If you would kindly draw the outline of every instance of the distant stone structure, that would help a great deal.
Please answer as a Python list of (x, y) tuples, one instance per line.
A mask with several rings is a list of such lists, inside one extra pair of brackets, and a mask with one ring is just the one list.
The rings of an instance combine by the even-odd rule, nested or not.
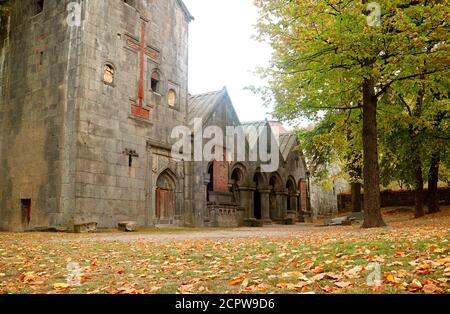
[[(62, 227), (73, 231), (75, 226), (117, 227), (120, 222), (136, 222), (140, 226), (170, 225), (187, 226), (230, 226), (262, 224), (300, 220), (303, 212), (308, 210), (308, 191), (305, 164), (295, 136), (286, 132), (279, 123), (266, 121), (241, 125), (226, 90), (193, 96), (188, 94), (188, 27), (193, 18), (181, 0), (110, 0), (106, 1), (70, 0), (29, 0), (14, 2), (12, 17), (2, 25), (0, 44), (0, 230), (21, 231), (49, 227)], [(227, 126), (267, 126), (271, 134), (281, 133), (278, 146), (281, 164), (277, 172), (265, 173), (260, 171), (261, 162), (237, 162), (225, 161), (203, 162), (182, 161), (172, 158), (171, 150), (175, 140), (170, 137), (173, 128), (180, 125), (190, 126), (194, 118), (202, 118), (205, 126), (216, 125), (223, 129)], [(71, 14), (77, 14), (80, 7), (79, 25), (70, 23)], [(254, 145), (247, 141), (246, 150)]]
[(329, 167), (330, 179), (335, 178), (332, 182), (330, 188), (326, 188), (317, 182), (314, 177), (310, 177), (311, 203), (311, 212), (314, 217), (323, 216), (328, 216), (336, 214), (339, 212), (338, 195), (344, 193), (350, 193), (351, 187), (349, 183), (344, 179), (339, 176), (341, 169), (336, 164)]

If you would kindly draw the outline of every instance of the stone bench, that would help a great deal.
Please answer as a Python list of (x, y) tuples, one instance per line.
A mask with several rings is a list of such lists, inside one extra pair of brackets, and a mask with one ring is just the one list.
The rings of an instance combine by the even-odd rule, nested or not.
[(133, 221), (124, 221), (118, 223), (118, 229), (123, 232), (133, 232), (137, 231), (137, 222)]
[(245, 219), (244, 221), (244, 225), (248, 227), (255, 227), (257, 228), (262, 227), (264, 226), (264, 222), (262, 220), (252, 219)]
[(78, 224), (74, 225), (74, 232), (77, 233), (83, 233), (96, 232), (97, 230), (98, 223), (94, 222), (88, 222), (90, 223), (86, 223)]

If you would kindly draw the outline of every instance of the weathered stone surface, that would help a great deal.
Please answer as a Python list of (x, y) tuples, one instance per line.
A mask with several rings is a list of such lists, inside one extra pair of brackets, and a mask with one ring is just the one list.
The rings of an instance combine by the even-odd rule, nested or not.
[(74, 232), (77, 233), (85, 233), (96, 232), (98, 223), (94, 222), (89, 222), (91, 223), (86, 223), (74, 225)]
[(358, 212), (360, 213), (352, 213), (348, 216), (350, 220), (351, 219), (352, 219), (356, 221), (363, 221), (364, 219), (364, 213), (362, 212)]
[(264, 226), (264, 222), (260, 220), (252, 219), (245, 219), (244, 224), (246, 225), (244, 226), (253, 227), (262, 227)]
[(133, 221), (127, 221), (123, 222), (119, 222), (118, 224), (118, 228), (120, 231), (127, 232), (133, 232), (137, 231), (137, 222)]
[(344, 217), (340, 217), (332, 219), (326, 219), (324, 222), (324, 226), (350, 226), (356, 220), (354, 217), (346, 216)]
[[(188, 29), (191, 17), (180, 0), (133, 1), (134, 7), (122, 1), (83, 1), (81, 27), (69, 26), (66, 22), (68, 0), (44, 1), (44, 10), (39, 14), (32, 14), (32, 1), (15, 1), (9, 33), (0, 32), (0, 230), (21, 231), (50, 226), (75, 226), (79, 233), (96, 229), (82, 223), (96, 221), (99, 228), (115, 228), (119, 222), (135, 221), (144, 226), (163, 224), (201, 227), (212, 225), (233, 227), (244, 224), (246, 219), (257, 225), (287, 218), (296, 221), (300, 209), (307, 206), (305, 183), (306, 173), (304, 159), (293, 149), (298, 144), (294, 135), (285, 133), (280, 137), (280, 147), (274, 148), (280, 159), (280, 168), (273, 173), (261, 173), (261, 160), (250, 162), (212, 162), (218, 176), (211, 178), (209, 161), (195, 162), (174, 160), (170, 153), (175, 140), (170, 137), (175, 126), (191, 126), (193, 118), (203, 118), (203, 127), (218, 126), (226, 135), (227, 127), (241, 125), (226, 89), (191, 97), (188, 92)], [(277, 129), (283, 131), (280, 123), (262, 121), (242, 126), (267, 126), (270, 130), (269, 139)], [(249, 139), (238, 145), (249, 153)], [(211, 202), (218, 206), (208, 211)]]
[(70, 230), (66, 227), (36, 227), (38, 228), (34, 228), (28, 231), (33, 232), (45, 232), (58, 233), (62, 233), (67, 232)]

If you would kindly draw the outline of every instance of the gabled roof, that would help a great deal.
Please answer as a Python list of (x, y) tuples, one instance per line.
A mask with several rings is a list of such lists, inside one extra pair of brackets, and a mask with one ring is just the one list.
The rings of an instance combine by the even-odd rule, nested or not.
[(221, 104), (225, 104), (230, 112), (233, 120), (235, 120), (239, 126), (240, 122), (237, 113), (236, 113), (232, 102), (229, 96), (227, 89), (225, 87), (221, 90), (195, 95), (189, 96), (188, 111), (188, 122), (192, 121), (196, 118), (201, 118), (205, 124), (209, 118), (217, 109)]
[(188, 22), (190, 22), (194, 20), (194, 18), (189, 11), (187, 7), (182, 0), (177, 0), (175, 1), (179, 4), (185, 15), (188, 20)]
[(285, 161), (288, 159), (289, 155), (299, 143), (295, 134), (290, 133), (284, 128), (280, 122), (264, 120), (260, 121), (246, 122), (241, 124), (237, 115), (226, 88), (224, 87), (222, 90), (189, 96), (188, 113), (188, 121), (189, 125), (195, 118), (201, 118), (205, 124), (213, 113), (217, 110), (219, 106), (225, 104), (230, 112), (233, 120), (239, 125), (243, 127), (249, 146), (254, 149), (258, 142), (260, 134), (263, 130), (262, 127), (266, 127), (270, 128), (271, 132), (279, 134), (278, 143), (280, 153)]

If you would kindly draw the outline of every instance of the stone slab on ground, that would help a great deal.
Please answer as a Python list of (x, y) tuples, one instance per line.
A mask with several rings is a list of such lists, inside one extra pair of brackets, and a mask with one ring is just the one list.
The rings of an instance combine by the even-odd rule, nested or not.
[(96, 222), (90, 222), (86, 223), (74, 225), (74, 232), (77, 233), (83, 233), (96, 232), (97, 230), (98, 223)]
[(348, 217), (351, 219), (352, 218), (357, 221), (362, 221), (364, 220), (364, 216), (363, 212), (355, 212), (351, 213)]
[(325, 220), (323, 225), (319, 225), (318, 227), (340, 226), (351, 226), (353, 222), (357, 220), (353, 217), (349, 216), (345, 216), (343, 217), (339, 217), (331, 219), (327, 219)]
[(127, 232), (133, 232), (137, 231), (137, 222), (133, 221), (126, 221), (122, 222), (119, 222), (118, 224), (118, 228), (120, 231)]
[(244, 221), (244, 225), (248, 227), (262, 227), (264, 226), (264, 222), (262, 220), (252, 219), (245, 219)]

